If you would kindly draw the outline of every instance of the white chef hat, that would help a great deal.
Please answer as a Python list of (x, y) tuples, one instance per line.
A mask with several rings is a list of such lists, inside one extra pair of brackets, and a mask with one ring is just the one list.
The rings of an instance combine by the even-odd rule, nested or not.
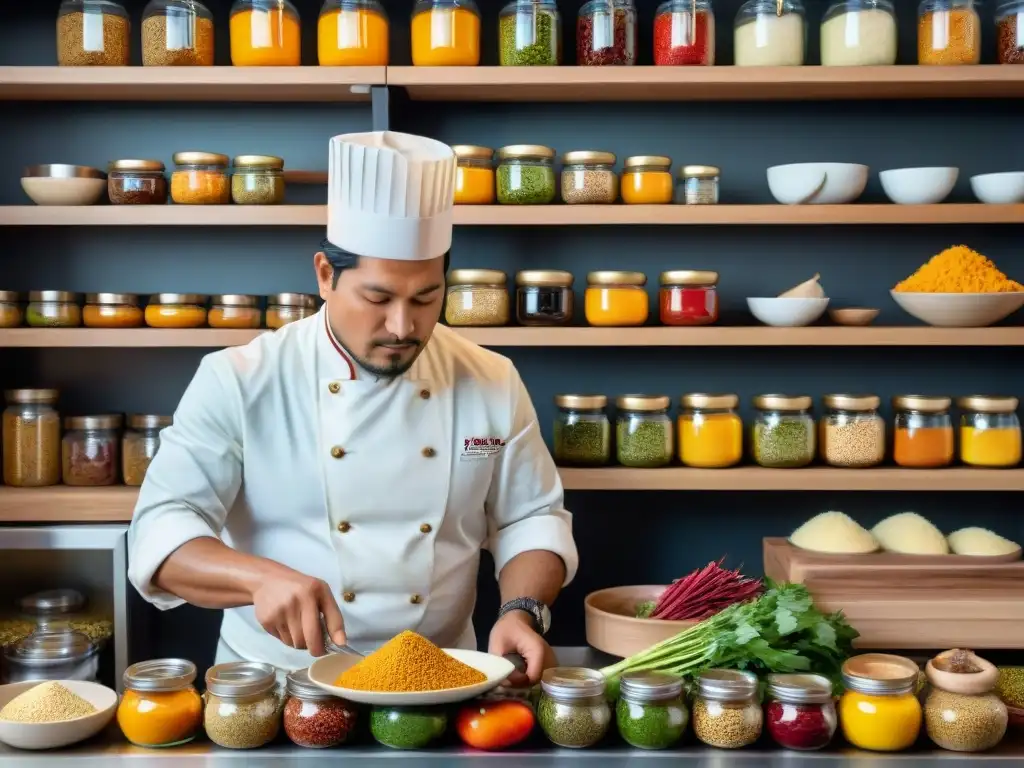
[(384, 131), (340, 135), (331, 139), (329, 153), (328, 206), (327, 238), (335, 246), (361, 256), (400, 260), (426, 260), (440, 257), (449, 251), (451, 246), (456, 160), (454, 152), (448, 145), (432, 139), (403, 133)]

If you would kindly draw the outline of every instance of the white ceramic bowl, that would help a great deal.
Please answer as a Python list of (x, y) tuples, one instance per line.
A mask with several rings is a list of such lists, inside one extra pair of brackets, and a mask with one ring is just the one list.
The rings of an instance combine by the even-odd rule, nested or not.
[(107, 190), (107, 181), (101, 179), (81, 178), (25, 177), (21, 181), (21, 186), (30, 199), (38, 205), (45, 206), (84, 206), (96, 204)]
[(759, 320), (769, 326), (784, 327), (797, 327), (809, 325), (819, 319), (825, 311), (829, 302), (829, 298), (748, 298), (747, 303), (752, 314)]
[(1011, 204), (1024, 202), (1024, 172), (1005, 172), (977, 175), (970, 178), (971, 188), (975, 195), (981, 202), (989, 204)]
[[(46, 723), (20, 723), (0, 720), (0, 741), (12, 747), (30, 750), (53, 749), (72, 745), (94, 736), (106, 727), (114, 717), (118, 703), (118, 694), (111, 689), (95, 683), (80, 681), (59, 681), (61, 685), (92, 704), (98, 711), (94, 714), (64, 722)], [(16, 683), (0, 686), (0, 709), (17, 696), (41, 683), (41, 681)]]
[(879, 173), (879, 179), (887, 197), (893, 202), (899, 204), (937, 204), (946, 199), (952, 191), (959, 176), (959, 169), (952, 167), (924, 167), (885, 170)]
[(890, 291), (894, 300), (905, 312), (930, 325), (940, 327), (985, 327), (1000, 321), (1024, 306), (1024, 292), (979, 294), (929, 293), (913, 293)]
[(862, 195), (867, 184), (869, 168), (864, 165), (844, 163), (800, 163), (768, 167), (767, 172), (768, 185), (773, 197), (781, 204), (840, 204), (853, 202)]

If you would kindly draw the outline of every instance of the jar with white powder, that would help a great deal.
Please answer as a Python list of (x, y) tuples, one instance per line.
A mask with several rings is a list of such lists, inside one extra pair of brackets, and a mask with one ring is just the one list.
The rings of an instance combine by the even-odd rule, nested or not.
[(831, 5), (824, 16), (821, 31), (821, 61), (824, 66), (871, 66), (894, 65), (897, 60), (897, 21), (892, 0), (842, 0)]
[(748, 0), (740, 9), (736, 16), (734, 28), (734, 46), (735, 66), (799, 66), (804, 64), (806, 44), (806, 15), (802, 0)]

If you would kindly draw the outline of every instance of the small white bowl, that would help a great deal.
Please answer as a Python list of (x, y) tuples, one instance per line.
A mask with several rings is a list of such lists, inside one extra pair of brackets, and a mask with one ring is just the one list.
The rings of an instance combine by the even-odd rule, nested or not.
[(975, 175), (970, 180), (972, 190), (977, 198), (982, 202), (988, 204), (1012, 204), (1024, 202), (1024, 172), (1003, 172)]
[(797, 327), (809, 325), (819, 319), (825, 311), (829, 302), (829, 298), (747, 298), (748, 307), (753, 315), (759, 320), (769, 326), (782, 327)]
[(915, 293), (891, 291), (892, 298), (905, 312), (934, 327), (986, 327), (1002, 320), (1024, 306), (1024, 292), (976, 294), (932, 293)]
[(781, 204), (841, 204), (853, 202), (863, 194), (868, 180), (869, 166), (846, 163), (798, 163), (768, 167), (767, 172), (768, 185), (773, 197)]
[(21, 186), (30, 199), (38, 205), (45, 206), (86, 206), (96, 204), (107, 189), (107, 181), (97, 179), (77, 178), (27, 177), (21, 179)]
[[(62, 681), (58, 682), (69, 690), (92, 704), (97, 709), (96, 713), (64, 722), (44, 723), (22, 723), (0, 720), (0, 741), (12, 747), (29, 750), (53, 749), (72, 745), (92, 737), (104, 729), (114, 717), (118, 703), (118, 696), (115, 691), (102, 685), (83, 681)], [(17, 696), (45, 681), (30, 681), (0, 686), (0, 709)]]
[(885, 193), (892, 202), (899, 204), (916, 204), (923, 205), (940, 203), (947, 198), (954, 188), (959, 175), (959, 169), (954, 167), (924, 167), (885, 170), (879, 173), (879, 178)]

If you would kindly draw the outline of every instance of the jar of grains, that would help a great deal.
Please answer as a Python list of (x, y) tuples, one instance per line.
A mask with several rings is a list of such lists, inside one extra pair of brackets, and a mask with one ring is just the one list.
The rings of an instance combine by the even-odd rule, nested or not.
[(620, 681), (620, 697), (617, 702), (616, 717), (619, 733), (628, 744), (639, 749), (667, 749), (677, 744), (685, 733), (689, 719), (689, 714), (683, 699), (681, 679), (673, 675), (659, 672), (638, 671), (622, 674)]
[(1024, 0), (1002, 0), (996, 8), (997, 42), (997, 59), (1000, 64), (1024, 64)]
[(128, 13), (121, 3), (110, 0), (61, 0), (57, 23), (57, 61), (60, 66), (127, 66), (129, 62), (130, 38), (130, 22)]
[(99, 646), (83, 633), (74, 630), (65, 625), (58, 629), (40, 629), (33, 632), (20, 641), (5, 648), (2, 661), (5, 668), (4, 683), (10, 683), (72, 680), (98, 683), (99, 663)]
[(758, 678), (752, 673), (738, 670), (712, 669), (701, 674), (698, 680), (698, 692), (694, 701), (692, 717), (694, 734), (703, 743), (717, 748), (734, 749), (745, 747), (757, 741), (762, 732), (763, 716), (758, 697)]
[(919, 6), (918, 27), (918, 65), (970, 65), (979, 64), (981, 59), (981, 23), (978, 11), (979, 0), (922, 0)]
[(377, 0), (325, 0), (321, 9), (318, 21), (318, 62), (320, 66), (385, 66), (389, 64), (389, 18), (382, 4)]
[(999, 397), (975, 395), (958, 399), (957, 404), (962, 412), (960, 424), (960, 458), (963, 463), (974, 466), (1000, 468), (1013, 467), (1020, 463), (1022, 451), (1021, 425), (1016, 411), (1020, 401), (1015, 397)]
[(823, 66), (871, 66), (894, 65), (897, 61), (897, 21), (892, 0), (840, 0), (829, 7), (823, 19), (820, 36), (821, 60)]
[(480, 60), (480, 13), (474, 0), (416, 0), (412, 13), (411, 26), (411, 58), (414, 66), (477, 66)]
[(673, 201), (674, 182), (671, 172), (671, 158), (663, 156), (631, 156), (624, 161), (620, 187), (622, 201), (627, 204), (667, 204)]
[(734, 394), (696, 394), (684, 394), (681, 399), (681, 411), (678, 419), (679, 455), (683, 465), (699, 468), (724, 468), (734, 466), (741, 461), (743, 453), (743, 425), (737, 410), (739, 398)]
[(598, 151), (571, 151), (563, 156), (563, 168), (561, 174), (562, 200), (568, 204), (612, 204), (618, 199), (619, 187), (619, 180), (614, 168), (616, 157), (613, 153)]
[(544, 671), (541, 682), (541, 692), (537, 706), (537, 719), (548, 739), (557, 746), (571, 748), (587, 748), (600, 742), (606, 736), (611, 720), (611, 709), (605, 695), (605, 679), (599, 672), (585, 668), (555, 667)]
[(258, 300), (257, 296), (230, 294), (216, 295), (211, 298), (211, 306), (207, 315), (207, 321), (210, 327), (214, 328), (237, 329), (255, 329), (261, 326), (262, 313), (258, 305)]
[(122, 159), (111, 162), (108, 168), (108, 196), (112, 204), (163, 204), (167, 203), (168, 189), (164, 164), (157, 160)]
[(864, 468), (881, 464), (885, 453), (885, 423), (878, 411), (880, 399), (877, 395), (855, 395), (835, 394), (824, 396), (823, 401), (826, 410), (820, 424), (821, 457), (831, 466)]
[(284, 162), (280, 157), (257, 155), (242, 155), (234, 158), (234, 168), (231, 180), (231, 195), (233, 203), (245, 205), (269, 205), (283, 203), (285, 195)]
[(695, 326), (711, 324), (717, 321), (719, 312), (717, 287), (718, 273), (710, 271), (682, 270), (674, 270), (661, 273), (659, 299), (661, 324), (671, 326)]
[(267, 296), (266, 327), (273, 330), (279, 329), (287, 324), (314, 315), (317, 310), (316, 296), (310, 294), (290, 293), (280, 293)]
[(649, 298), (645, 288), (646, 277), (643, 273), (618, 271), (597, 271), (587, 274), (588, 286), (585, 292), (585, 314), (587, 322), (592, 326), (640, 326), (646, 323), (649, 313)]
[(637, 13), (634, 0), (590, 0), (580, 8), (577, 21), (577, 64), (582, 66), (635, 65), (637, 55)]
[(878, 653), (870, 653), (851, 657), (843, 664), (842, 678), (845, 689), (839, 703), (839, 719), (844, 737), (852, 745), (861, 749), (883, 752), (895, 752), (907, 749), (916, 742), (922, 725), (922, 707), (915, 694), (920, 671), (914, 662), (904, 657)]
[(940, 654), (927, 662), (925, 673), (932, 688), (924, 701), (924, 720), (928, 737), (940, 748), (952, 751), (977, 753), (992, 749), (1002, 741), (1007, 731), (1008, 713), (1006, 705), (994, 691), (999, 681), (1000, 671), (995, 665), (968, 650), (953, 650)]
[(299, 66), (301, 62), (301, 26), (299, 13), (290, 0), (235, 0), (230, 11), (230, 49), (232, 66)]
[(306, 669), (292, 671), (287, 677), (287, 693), (283, 713), (283, 724), (286, 735), (296, 745), (306, 748), (323, 748), (334, 747), (344, 743), (355, 728), (357, 711), (354, 705), (323, 690), (311, 682)]
[(719, 190), (720, 170), (715, 166), (689, 165), (679, 169), (679, 184), (677, 189), (676, 202), (680, 204), (693, 205), (718, 204), (719, 200)]
[(954, 440), (952, 420), (950, 415), (951, 399), (947, 397), (934, 397), (915, 395), (903, 395), (892, 398), (895, 411), (894, 426), (894, 462), (900, 466), (911, 468), (938, 468), (951, 465), (954, 455)]
[(281, 723), (282, 698), (278, 690), (275, 668), (268, 664), (253, 662), (228, 662), (211, 667), (205, 674), (206, 690), (204, 714), (204, 725), (207, 736), (218, 746), (233, 749), (251, 749), (261, 747), (277, 737)]
[(773, 674), (767, 678), (769, 702), (764, 711), (766, 728), (773, 740), (783, 748), (800, 751), (819, 750), (829, 745), (838, 726), (832, 684), (826, 677), (812, 674)]
[(498, 150), (497, 184), (497, 201), (502, 204), (549, 204), (555, 199), (556, 189), (553, 162), (555, 154), (553, 149), (539, 145), (509, 145)]
[(230, 174), (228, 170), (229, 158), (224, 154), (190, 151), (174, 153), (173, 159), (176, 167), (171, 177), (171, 198), (175, 204), (229, 204), (231, 199)]
[(144, 66), (214, 66), (214, 23), (212, 15), (206, 6), (199, 0), (151, 0), (144, 10), (142, 25), (142, 60)]
[(802, 0), (747, 0), (737, 13), (734, 29), (734, 48), (735, 66), (800, 66), (804, 64), (806, 43), (806, 30), (805, 11)]
[(561, 17), (555, 0), (512, 0), (502, 8), (499, 19), (499, 62), (501, 66), (557, 66), (561, 64), (562, 45)]
[(21, 325), (24, 319), (24, 314), (21, 294), (15, 291), (0, 290), (0, 328), (8, 328), (17, 327)]
[(197, 672), (195, 664), (187, 660), (170, 658), (139, 662), (128, 667), (123, 674), (124, 692), (117, 710), (117, 722), (128, 741), (138, 746), (151, 748), (178, 746), (192, 741), (201, 730), (203, 718), (202, 699), (193, 685)]
[(669, 396), (627, 395), (616, 398), (618, 413), (616, 433), (617, 459), (622, 466), (642, 468), (653, 468), (667, 466), (672, 461), (674, 442), (672, 419), (668, 415), (670, 400)]
[(761, 395), (754, 399), (756, 417), (752, 432), (752, 447), (755, 461), (762, 466), (772, 468), (793, 468), (804, 467), (813, 461), (815, 454), (815, 424), (811, 412), (812, 402), (809, 396), (773, 395)]
[(62, 474), (64, 484), (72, 486), (105, 486), (117, 484), (119, 478), (122, 416), (115, 414), (90, 416), (70, 417), (65, 419), (65, 432), (62, 442)]
[(172, 417), (152, 414), (137, 414), (129, 417), (128, 424), (122, 440), (122, 465), (123, 481), (126, 486), (141, 486), (149, 467), (159, 448), (161, 430), (172, 423)]
[(64, 328), (81, 326), (82, 314), (79, 304), (81, 296), (76, 293), (65, 291), (44, 290), (46, 291), (31, 291), (25, 315), (27, 325), (34, 327), (57, 327)]
[(494, 152), (491, 148), (469, 145), (457, 145), (451, 148), (457, 157), (454, 204), (459, 205), (489, 205), (494, 203), (495, 195), (495, 173), (492, 163)]
[(448, 325), (465, 327), (478, 326), (500, 326), (507, 325), (510, 318), (509, 297), (507, 287), (507, 276), (504, 272), (488, 269), (456, 269), (449, 272), (445, 306), (445, 319)]
[(94, 293), (86, 295), (86, 302), (82, 312), (83, 323), (86, 327), (103, 328), (126, 328), (139, 327), (144, 324), (143, 310), (139, 305), (139, 297), (133, 294), (107, 293)]
[(3, 415), (3, 467), (4, 483), (9, 486), (22, 487), (40, 487), (58, 484), (61, 479), (61, 421), (55, 407), (59, 394), (56, 389), (15, 389), (4, 392), (7, 405)]
[(404, 750), (416, 750), (425, 748), (445, 735), (448, 724), (448, 717), (444, 708), (425, 706), (374, 706), (370, 711), (370, 733), (377, 742), (390, 748)]
[(151, 296), (145, 311), (145, 319), (147, 326), (155, 328), (195, 328), (205, 326), (207, 318), (207, 311), (206, 307), (207, 297), (199, 294), (162, 293)]
[(611, 437), (610, 422), (606, 410), (608, 401), (605, 395), (576, 395), (569, 394), (555, 396), (556, 413), (553, 433), (554, 459), (560, 466), (603, 466), (608, 464), (611, 458)]
[(663, 66), (698, 65), (710, 66), (715, 63), (715, 19), (711, 0), (666, 0), (657, 7), (654, 28), (654, 64)]
[(516, 274), (517, 294), (517, 319), (520, 324), (528, 326), (558, 326), (570, 324), (573, 318), (574, 308), (573, 276), (570, 272), (554, 270), (526, 270)]

